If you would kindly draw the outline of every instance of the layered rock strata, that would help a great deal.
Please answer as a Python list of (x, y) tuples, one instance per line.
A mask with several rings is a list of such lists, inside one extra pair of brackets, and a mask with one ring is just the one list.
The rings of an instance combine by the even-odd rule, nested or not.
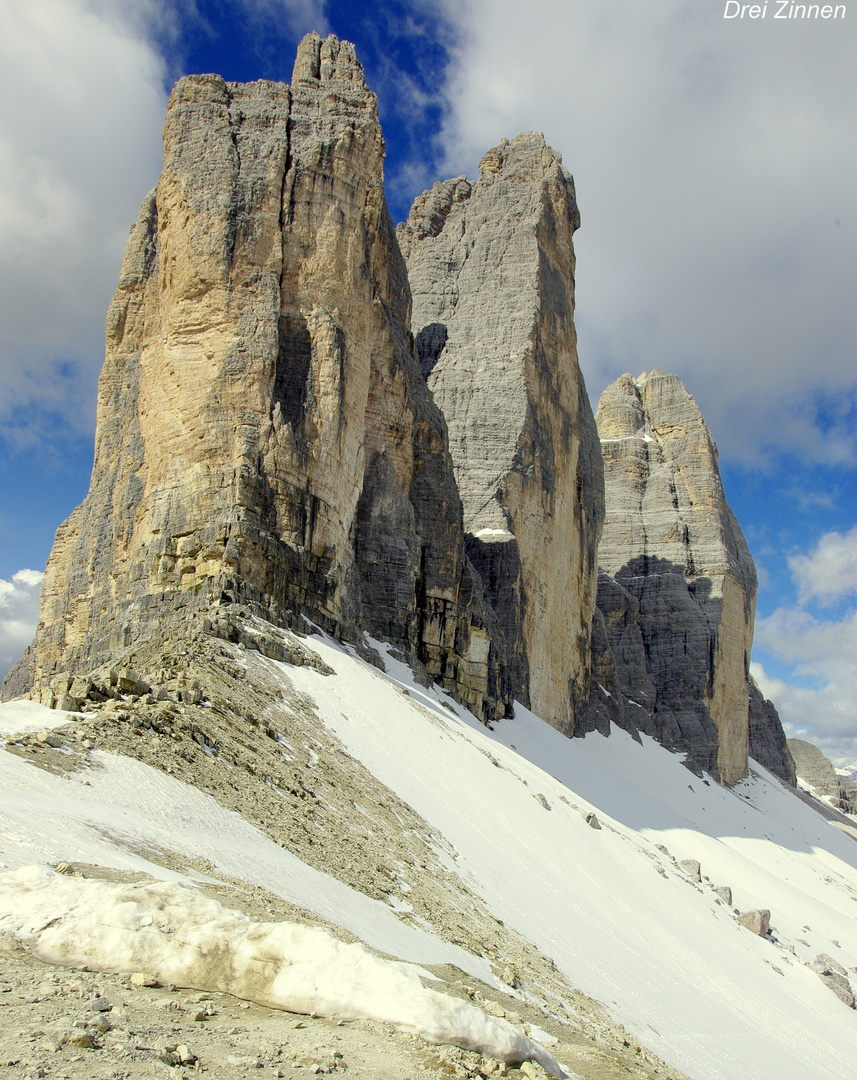
[(574, 323), (574, 257), (572, 236), (579, 223), (572, 177), (539, 133), (528, 132), (502, 143), (482, 157), (479, 180), (472, 184), (462, 177), (439, 183), (417, 199), (406, 222), (396, 230), (407, 263), (413, 298), (413, 327), (424, 376), (446, 420), (456, 479), (462, 500), (468, 553), (483, 581), (487, 605), (493, 611), (513, 657), (516, 693), (547, 721), (572, 734), (589, 694), (590, 631), (597, 584), (596, 552), (603, 514), (600, 453), (592, 414), (577, 359)]
[(749, 670), (757, 576), (743, 535), (725, 499), (714, 444), (697, 406), (678, 377), (655, 371), (636, 379), (626, 374), (606, 389), (600, 400), (596, 416), (604, 460), (606, 515), (598, 562), (606, 573), (599, 587), (599, 607), (604, 615), (620, 688), (628, 701), (629, 720), (667, 745), (687, 752), (690, 762), (731, 784), (747, 773), (750, 697)]
[(120, 279), (107, 319), (107, 351), (99, 385), (95, 459), (89, 495), (58, 532), (43, 586), (39, 629), (34, 644), (7, 682), (7, 694), (60, 673), (91, 668), (154, 627), (168, 638), (195, 609), (236, 601), (253, 604), (276, 622), (301, 625), (304, 616), (345, 637), (362, 629), (397, 643), (472, 707), (492, 715), (507, 709), (502, 657), (489, 651), (492, 616), (482, 614), (481, 589), (466, 558), (460, 507), (442, 417), (422, 379), (409, 334), (410, 288), (382, 191), (384, 146), (375, 104), (351, 44), (310, 34), (300, 45), (291, 86), (267, 82), (235, 85), (212, 75), (183, 77), (171, 94), (164, 131), (164, 164), (158, 187), (146, 199), (128, 242)]

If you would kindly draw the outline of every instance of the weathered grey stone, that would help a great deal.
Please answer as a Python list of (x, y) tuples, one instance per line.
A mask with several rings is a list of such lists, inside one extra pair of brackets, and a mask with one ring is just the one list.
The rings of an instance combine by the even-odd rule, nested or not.
[(709, 771), (731, 785), (747, 772), (749, 688), (748, 673), (757, 577), (743, 535), (725, 499), (717, 465), (717, 451), (696, 404), (678, 377), (655, 371), (635, 379), (625, 374), (602, 393), (596, 417), (605, 463), (606, 519), (598, 557), (601, 568), (621, 586), (621, 593), (605, 578), (599, 584), (599, 608), (602, 603), (622, 692), (649, 715), (637, 724), (672, 749), (687, 751), (690, 765)]
[(701, 882), (701, 867), (698, 860), (690, 859), (682, 859), (678, 864), (685, 873), (695, 882)]
[(794, 762), (797, 777), (814, 790), (817, 795), (828, 797), (838, 809), (846, 813), (857, 813), (857, 784), (848, 778), (839, 776), (834, 766), (819, 748), (806, 740), (796, 739), (788, 739), (787, 748)]
[(822, 974), (838, 974), (847, 978), (847, 970), (843, 965), (827, 954), (818, 954), (813, 963), (813, 969)]
[(819, 954), (811, 966), (828, 988), (834, 992), (841, 1001), (851, 1008), (855, 1008), (855, 997), (845, 968), (827, 954)]
[(743, 926), (752, 932), (760, 936), (765, 936), (768, 932), (770, 928), (770, 910), (766, 909), (756, 909), (738, 914), (738, 922)]
[(714, 891), (719, 898), (728, 906), (732, 907), (732, 894), (731, 887), (727, 886), (715, 886)]
[(572, 236), (579, 223), (572, 178), (540, 133), (527, 132), (490, 150), (480, 162), (480, 179), (471, 185), (463, 176), (437, 184), (417, 199), (406, 222), (396, 230), (407, 262), (413, 297), (413, 325), (423, 373), (448, 423), (451, 453), (463, 506), (468, 555), (482, 578), (486, 600), (504, 633), (519, 694), (539, 715), (570, 735), (578, 726), (590, 696), (589, 645), (597, 579), (596, 550), (603, 512), (600, 455), (591, 411), (577, 360), (574, 324), (574, 259)]

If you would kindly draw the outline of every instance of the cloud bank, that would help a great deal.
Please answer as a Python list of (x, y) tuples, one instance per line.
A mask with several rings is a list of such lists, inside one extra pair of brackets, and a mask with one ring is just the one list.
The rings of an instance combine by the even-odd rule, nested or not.
[(24, 569), (14, 574), (10, 581), (0, 579), (0, 682), (4, 678), (8, 670), (22, 655), (34, 636), (38, 621), (40, 589), (44, 573), (28, 569)]
[(857, 370), (852, 359), (857, 322), (849, 295), (857, 273), (853, 192), (857, 176), (857, 144), (849, 134), (857, 28), (844, 23), (778, 24), (723, 19), (723, 3), (665, 0), (655, 5), (626, 0), (587, 4), (556, 0), (474, 0), (462, 5), (448, 0), (444, 10), (458, 32), (451, 44), (442, 139), (448, 174), (470, 171), (488, 146), (523, 129), (541, 128), (575, 175), (583, 222), (575, 243), (579, 254), (577, 295), (581, 361), (594, 394), (620, 373), (662, 367), (685, 378), (725, 452), (757, 464), (772, 454), (789, 454), (831, 464), (857, 463)]
[[(810, 553), (790, 557), (789, 563), (798, 598), (796, 606), (783, 606), (756, 623), (756, 643), (770, 655), (791, 668), (789, 681), (770, 676), (761, 663), (752, 666), (764, 695), (775, 702), (788, 735), (806, 738), (820, 746), (839, 767), (857, 760), (857, 610), (844, 607), (845, 601), (857, 591), (857, 526), (844, 535), (835, 531), (825, 534)], [(815, 612), (808, 610), (814, 600), (818, 606)]]

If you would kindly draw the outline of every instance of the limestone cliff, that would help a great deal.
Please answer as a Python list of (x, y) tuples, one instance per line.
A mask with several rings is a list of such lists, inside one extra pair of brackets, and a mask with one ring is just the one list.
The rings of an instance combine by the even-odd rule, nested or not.
[(580, 224), (572, 178), (540, 134), (529, 132), (500, 144), (482, 157), (479, 180), (472, 184), (462, 177), (437, 184), (417, 199), (407, 221), (397, 229), (413, 292), (413, 327), (424, 375), (446, 419), (455, 473), (463, 505), (468, 554), (484, 580), (486, 599), (513, 654), (516, 692), (542, 717), (570, 734), (589, 693), (589, 639), (597, 582), (596, 551), (603, 513), (600, 454), (591, 410), (578, 364), (574, 323), (574, 255), (571, 235)]
[(506, 715), (517, 698), (568, 735), (619, 726), (649, 732), (730, 783), (746, 772), (748, 747), (784, 778), (794, 780), (776, 714), (747, 679), (756, 578), (745, 542), (723, 495), (713, 442), (690, 395), (674, 375), (624, 376), (602, 395), (596, 427), (576, 357), (573, 232), (580, 224), (572, 178), (541, 135), (526, 132), (486, 153), (474, 184), (461, 177), (438, 184), (418, 198), (396, 237), (383, 196), (384, 147), (375, 103), (351, 44), (312, 34), (300, 44), (291, 84), (230, 84), (211, 74), (180, 79), (167, 106), (162, 174), (132, 229), (107, 323), (105, 362), (99, 383), (95, 459), (88, 498), (59, 529), (45, 576), (37, 638), (2, 687), (5, 697), (35, 689), (45, 702), (69, 705), (96, 669), (133, 665), (134, 653), (209, 633), (244, 643), (251, 614), (301, 630), (310, 621), (363, 648), (365, 631), (394, 645), (487, 720)]
[(725, 500), (714, 443), (693, 398), (678, 377), (655, 371), (636, 379), (626, 374), (606, 389), (595, 414), (604, 458), (606, 515), (598, 562), (607, 575), (599, 588), (599, 607), (606, 617), (608, 638), (619, 670), (619, 683), (630, 704), (629, 715), (635, 726), (656, 736), (665, 745), (687, 751), (690, 760), (730, 784), (746, 774), (748, 749), (749, 675), (756, 588), (756, 572), (741, 530)]
[(281, 623), (301, 624), (304, 616), (345, 637), (363, 629), (396, 643), (477, 710), (504, 712), (507, 700), (485, 702), (503, 681), (496, 653), (489, 673), (489, 633), (464, 547), (460, 504), (447, 447), (444, 421), (422, 379), (409, 334), (410, 293), (383, 192), (383, 143), (375, 103), (350, 43), (309, 35), (300, 45), (291, 87), (268, 82), (233, 84), (212, 75), (183, 77), (171, 94), (164, 131), (164, 164), (158, 187), (146, 198), (127, 245), (119, 285), (107, 318), (107, 351), (99, 385), (95, 459), (89, 495), (59, 530), (45, 576), (38, 636), (5, 692), (101, 663), (156, 627), (167, 636), (178, 633), (177, 620), (239, 600)]

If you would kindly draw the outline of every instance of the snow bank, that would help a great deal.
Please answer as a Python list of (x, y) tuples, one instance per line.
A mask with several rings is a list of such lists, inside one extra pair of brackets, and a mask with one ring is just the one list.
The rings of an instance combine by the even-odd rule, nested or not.
[(75, 719), (77, 715), (59, 710), (53, 710), (39, 703), (24, 698), (0, 704), (0, 737), (9, 737), (30, 732), (60, 727)]
[[(176, 873), (145, 857), (144, 852), (169, 851), (209, 861), (219, 875), (231, 876), (259, 886), (354, 933), (371, 948), (417, 964), (452, 964), (490, 985), (499, 986), (488, 961), (442, 939), (427, 930), (403, 923), (389, 906), (302, 862), (236, 813), (220, 806), (211, 796), (159, 770), (123, 756), (93, 750), (89, 759), (97, 766), (62, 777), (38, 768), (14, 754), (0, 752), (0, 872), (40, 862), (85, 862), (125, 870), (138, 870), (155, 878), (185, 882), (202, 879), (196, 872)], [(27, 711), (12, 708), (21, 702), (0, 704), (0, 731), (15, 728)], [(32, 717), (37, 730), (46, 726), (44, 715), (69, 717), (29, 702), (36, 711)]]
[(0, 875), (0, 930), (10, 932), (29, 942), (35, 954), (50, 962), (116, 972), (144, 971), (162, 982), (204, 990), (222, 991), (271, 1007), (309, 1015), (382, 1021), (434, 1043), (450, 1043), (513, 1064), (536, 1059), (554, 1078), (566, 1075), (551, 1056), (504, 1020), (491, 1018), (474, 1006), (425, 987), (414, 971), (381, 959), (359, 944), (344, 944), (328, 931), (287, 922), (256, 923), (181, 885), (169, 882), (127, 885), (61, 876), (38, 865)]

